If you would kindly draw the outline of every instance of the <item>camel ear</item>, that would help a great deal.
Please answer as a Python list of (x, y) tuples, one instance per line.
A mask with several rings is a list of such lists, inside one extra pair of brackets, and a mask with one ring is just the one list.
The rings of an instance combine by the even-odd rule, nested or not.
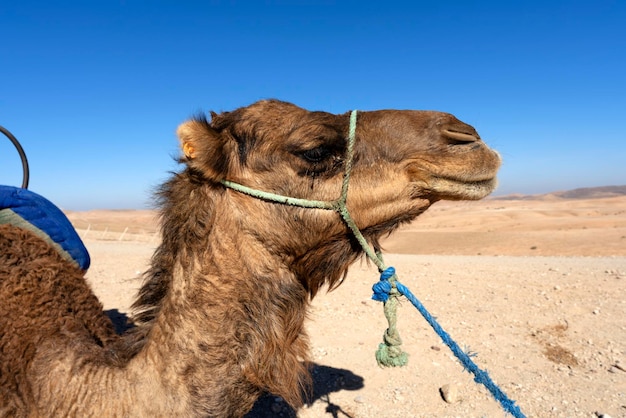
[(181, 124), (176, 131), (180, 141), (181, 148), (189, 166), (200, 170), (208, 178), (216, 182), (223, 180), (226, 177), (230, 161), (230, 154), (228, 151), (228, 143), (233, 142), (213, 129), (206, 120), (194, 119)]

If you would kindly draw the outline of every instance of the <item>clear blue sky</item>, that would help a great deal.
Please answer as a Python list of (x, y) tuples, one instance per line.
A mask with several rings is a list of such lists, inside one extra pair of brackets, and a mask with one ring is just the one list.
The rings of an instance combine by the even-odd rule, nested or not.
[[(197, 112), (231, 110), (263, 98), (280, 98), (310, 109), (342, 112), (352, 109), (404, 108), (448, 111), (476, 127), (484, 140), (501, 152), (504, 158), (497, 194), (538, 193), (582, 187), (626, 184), (626, 2), (622, 1), (338, 1), (191, 1), (127, 0), (33, 1), (3, 1), (0, 6), (0, 124), (12, 131), (26, 148), (31, 166), (31, 188), (65, 209), (120, 208), (149, 208), (152, 190), (177, 166), (172, 159), (177, 153), (176, 125)], [(0, 184), (21, 184), (19, 158), (3, 135), (0, 139)]]

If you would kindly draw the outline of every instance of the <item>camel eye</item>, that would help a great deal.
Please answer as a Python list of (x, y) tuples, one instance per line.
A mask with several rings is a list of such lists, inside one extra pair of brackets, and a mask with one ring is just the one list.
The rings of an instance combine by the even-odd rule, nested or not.
[(321, 146), (316, 148), (315, 148), (301, 152), (301, 157), (310, 163), (319, 163), (325, 160), (332, 155), (332, 150), (325, 146)]

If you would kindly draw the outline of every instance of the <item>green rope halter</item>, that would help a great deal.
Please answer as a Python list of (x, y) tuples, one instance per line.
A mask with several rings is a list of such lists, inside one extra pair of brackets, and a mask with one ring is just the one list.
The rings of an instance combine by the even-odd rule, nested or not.
[[(220, 181), (223, 185), (236, 191), (264, 200), (298, 207), (328, 210), (332, 210), (338, 213), (350, 229), (368, 257), (377, 267), (381, 273), (387, 269), (380, 253), (373, 250), (364, 237), (349, 212), (346, 204), (350, 177), (352, 169), (357, 118), (357, 110), (351, 111), (344, 175), (340, 197), (334, 200), (324, 201), (295, 198), (255, 189), (226, 180)], [(398, 347), (403, 343), (396, 328), (396, 315), (399, 293), (396, 288), (397, 277), (394, 272), (389, 281), (392, 288), (389, 293), (389, 297), (384, 303), (384, 310), (389, 326), (383, 337), (384, 343), (380, 344), (376, 354), (377, 363), (382, 366), (402, 366), (406, 364), (409, 356)]]

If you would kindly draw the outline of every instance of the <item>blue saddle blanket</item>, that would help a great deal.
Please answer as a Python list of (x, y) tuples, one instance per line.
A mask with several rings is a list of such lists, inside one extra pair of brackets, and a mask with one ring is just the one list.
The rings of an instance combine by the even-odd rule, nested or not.
[(87, 250), (70, 221), (60, 209), (47, 199), (29, 190), (15, 187), (0, 185), (0, 223), (9, 223), (30, 230), (51, 244), (63, 257), (76, 264), (83, 270), (87, 270), (90, 264), (90, 258)]

